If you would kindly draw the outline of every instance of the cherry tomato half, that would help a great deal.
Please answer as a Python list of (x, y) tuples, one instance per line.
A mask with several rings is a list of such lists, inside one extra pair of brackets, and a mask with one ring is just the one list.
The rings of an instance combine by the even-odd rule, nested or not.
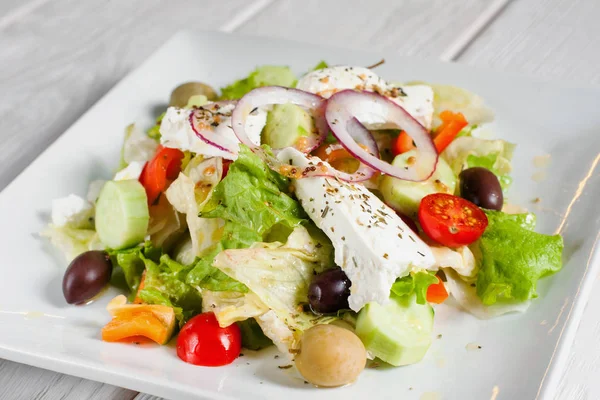
[(221, 328), (213, 312), (207, 312), (198, 315), (189, 320), (182, 328), (177, 339), (177, 354), (179, 358), (188, 363), (204, 366), (220, 366), (229, 364), (235, 360), (239, 355), (241, 350), (241, 331), (237, 324), (233, 324), (225, 328)]
[(159, 145), (153, 159), (146, 163), (139, 180), (144, 187), (148, 198), (148, 204), (152, 205), (158, 197), (167, 187), (169, 181), (176, 179), (181, 169), (181, 162), (184, 157), (184, 153), (178, 149), (164, 147)]
[(424, 197), (421, 201), (418, 212), (418, 217), (423, 231), (433, 240), (445, 246), (452, 247), (457, 247), (470, 244), (476, 241), (483, 233), (488, 224), (487, 218), (484, 212), (476, 205), (466, 200), (456, 196), (442, 193), (435, 193)]

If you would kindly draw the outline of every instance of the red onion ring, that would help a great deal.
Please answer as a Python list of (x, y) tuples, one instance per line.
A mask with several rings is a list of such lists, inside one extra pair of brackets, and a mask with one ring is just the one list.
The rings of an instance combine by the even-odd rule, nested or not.
[[(220, 102), (216, 102), (193, 108), (190, 112), (189, 119), (190, 126), (198, 138), (199, 138), (206, 143), (224, 152), (233, 154), (237, 154), (237, 149), (232, 149), (228, 147), (228, 144), (224, 144), (223, 138), (215, 134), (214, 130), (209, 127), (205, 129), (196, 126), (194, 122), (194, 117), (200, 112), (206, 112), (213, 114), (222, 107), (233, 104), (235, 103), (231, 101), (224, 101)], [(210, 110), (212, 106), (214, 110)]]
[(277, 104), (286, 104), (291, 103), (309, 110), (315, 119), (317, 131), (317, 136), (310, 137), (308, 142), (301, 150), (305, 153), (309, 153), (321, 145), (329, 130), (324, 117), (325, 105), (325, 100), (319, 96), (311, 93), (296, 89), (277, 86), (269, 86), (255, 89), (243, 96), (238, 102), (232, 114), (232, 127), (240, 142), (246, 145), (252, 149), (256, 149), (260, 144), (252, 142), (248, 136), (245, 129), (247, 117), (256, 109), (263, 106)]
[[(429, 178), (435, 170), (438, 158), (438, 153), (427, 130), (399, 105), (378, 94), (369, 92), (359, 92), (352, 90), (345, 90), (332, 95), (327, 102), (325, 114), (327, 122), (333, 134), (347, 151), (363, 163), (376, 170), (399, 179), (411, 181), (423, 181)], [(398, 129), (402, 129), (413, 139), (418, 150), (416, 162), (403, 168), (396, 167), (371, 154), (360, 146), (354, 138), (367, 136), (368, 130), (359, 122), (374, 114), (382, 116), (388, 121), (395, 124)]]

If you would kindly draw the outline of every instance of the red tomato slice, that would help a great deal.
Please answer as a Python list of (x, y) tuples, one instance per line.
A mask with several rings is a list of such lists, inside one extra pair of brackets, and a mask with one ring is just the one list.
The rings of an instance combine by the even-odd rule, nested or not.
[(452, 247), (457, 247), (470, 244), (476, 241), (483, 233), (488, 224), (487, 218), (484, 212), (476, 205), (466, 200), (456, 196), (442, 193), (435, 193), (424, 197), (421, 201), (418, 212), (418, 217), (423, 231), (433, 240), (445, 246)]
[(178, 149), (168, 148), (159, 145), (153, 159), (146, 163), (139, 180), (144, 187), (148, 198), (148, 204), (152, 205), (158, 197), (167, 187), (169, 182), (176, 179), (181, 169), (181, 163), (184, 156), (183, 152)]
[(241, 331), (237, 324), (233, 324), (225, 328), (220, 327), (214, 313), (210, 312), (206, 312), (198, 315), (188, 321), (181, 330), (177, 342), (177, 355), (184, 361), (195, 365), (208, 366), (220, 366), (229, 364), (235, 360), (239, 355), (241, 350)]

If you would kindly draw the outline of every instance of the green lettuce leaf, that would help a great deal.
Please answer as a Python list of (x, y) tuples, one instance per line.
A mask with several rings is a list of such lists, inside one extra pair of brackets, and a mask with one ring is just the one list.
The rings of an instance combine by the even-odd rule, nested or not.
[(494, 173), (498, 178), (503, 190), (508, 189), (512, 180), (509, 175), (512, 169), (511, 165), (511, 161), (515, 145), (502, 140), (490, 140), (467, 136), (455, 138), (442, 154), (442, 156), (450, 165), (454, 173), (458, 175), (462, 170), (473, 167), (483, 167)]
[(126, 249), (118, 250), (107, 249), (113, 265), (113, 283), (123, 277), (126, 284), (126, 288), (130, 291), (131, 297), (134, 297), (139, 287), (142, 275), (145, 269), (144, 259), (149, 259), (157, 263), (162, 255), (162, 250), (153, 246), (151, 242), (147, 241), (143, 246), (138, 246)]
[(158, 304), (173, 307), (178, 321), (181, 327), (190, 318), (202, 310), (202, 301), (199, 291), (194, 287), (186, 283), (186, 278), (190, 270), (194, 269), (194, 265), (184, 265), (174, 260), (160, 248), (154, 247), (149, 240), (144, 245), (122, 250), (107, 250), (113, 264), (113, 272), (112, 283), (118, 285), (118, 279), (123, 278), (127, 288), (130, 292), (130, 300), (133, 300), (138, 292), (142, 276), (145, 270), (144, 287), (139, 292), (139, 296), (146, 304)]
[(397, 296), (409, 296), (415, 293), (416, 295), (416, 300), (418, 304), (426, 304), (427, 300), (426, 301), (427, 290), (430, 285), (439, 282), (434, 272), (422, 271), (418, 271), (416, 272), (412, 272), (408, 275), (399, 279), (392, 285), (391, 292)]
[(161, 134), (160, 133), (160, 126), (164, 117), (166, 113), (167, 112), (164, 112), (161, 114), (156, 118), (155, 125), (154, 125), (146, 131), (147, 136), (154, 140), (158, 142), (160, 141)]
[(266, 86), (274, 86), (295, 87), (297, 79), (295, 75), (290, 68), (281, 66), (271, 66), (268, 65), (259, 67), (250, 73), (248, 77), (237, 81), (221, 89), (221, 100), (231, 100), (240, 98), (250, 91), (256, 88)]
[(266, 233), (279, 223), (292, 228), (299, 225), (305, 217), (304, 211), (298, 202), (289, 195), (290, 180), (270, 169), (266, 163), (246, 146), (241, 146), (238, 158), (230, 167), (227, 175), (216, 187), (211, 198), (202, 210), (200, 216), (204, 218), (221, 218), (229, 222), (233, 222), (261, 235)]
[(245, 320), (237, 323), (241, 330), (242, 340), (242, 347), (252, 350), (259, 350), (273, 345), (272, 340), (267, 337), (263, 332), (261, 328), (254, 318), (250, 318)]
[(323, 60), (322, 60), (312, 68), (311, 71), (314, 71), (322, 69), (327, 68), (329, 67), (328, 63)]
[(556, 272), (562, 268), (562, 261), (563, 241), (560, 235), (549, 236), (531, 231), (535, 223), (528, 214), (512, 215), (494, 211), (486, 211), (489, 223), (488, 227), (478, 242), (478, 253), (481, 258), (480, 269), (477, 276), (477, 294), (485, 305), (491, 305), (500, 302), (522, 302), (537, 297), (536, 289), (537, 281), (541, 278)]
[(230, 277), (217, 268), (212, 265), (216, 256), (225, 249), (220, 243), (209, 252), (198, 260), (190, 271), (185, 280), (189, 285), (213, 291), (232, 291), (241, 293), (245, 293), (248, 291), (247, 287), (243, 284)]
[(175, 308), (176, 316), (181, 327), (190, 318), (202, 311), (202, 301), (200, 293), (197, 289), (185, 283), (186, 277), (193, 266), (185, 266), (171, 259), (168, 254), (163, 254), (157, 262), (142, 256), (146, 271), (143, 289), (139, 293), (140, 298), (146, 303), (167, 305)]

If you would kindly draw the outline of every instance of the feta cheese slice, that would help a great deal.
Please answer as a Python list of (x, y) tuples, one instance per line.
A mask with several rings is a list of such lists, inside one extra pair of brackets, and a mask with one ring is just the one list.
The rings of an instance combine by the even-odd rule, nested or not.
[[(221, 150), (207, 143), (198, 137), (190, 125), (189, 118), (191, 110), (169, 107), (162, 121), (160, 129), (161, 137), (161, 144), (166, 147), (177, 148), (183, 151), (189, 151), (209, 157), (222, 157), (228, 159), (237, 159), (236, 155)], [(222, 106), (214, 106), (210, 103), (202, 107), (208, 111), (202, 114), (204, 126), (212, 131), (222, 139), (227, 148), (237, 149), (239, 142), (232, 128), (231, 121), (231, 113), (235, 107), (233, 103)], [(260, 134), (266, 122), (267, 111), (259, 109), (248, 116), (246, 130), (250, 139), (255, 143), (260, 144)]]
[(67, 226), (73, 228), (83, 228), (89, 226), (93, 220), (94, 208), (92, 204), (86, 200), (74, 194), (70, 194), (69, 196), (62, 198), (52, 200), (52, 209), (51, 216), (53, 225), (57, 227), (62, 227)]
[[(362, 185), (352, 184), (327, 177), (313, 177), (295, 180), (295, 193), (305, 211), (315, 223), (331, 240), (335, 250), (335, 263), (342, 268), (352, 283), (349, 303), (351, 310), (358, 311), (369, 302), (385, 303), (389, 300), (390, 288), (397, 278), (407, 275), (413, 268), (426, 269), (431, 268), (435, 262), (434, 256), (428, 246), (386, 205)], [(280, 151), (279, 158), (283, 163), (291, 160), (294, 165), (303, 168), (310, 166), (314, 163), (292, 147)]]
[[(298, 81), (296, 88), (316, 94), (328, 99), (333, 94), (346, 89), (375, 92), (381, 94), (402, 107), (427, 129), (431, 129), (433, 114), (433, 89), (426, 85), (409, 85), (399, 86), (388, 83), (369, 69), (361, 67), (337, 66), (314, 71), (307, 74)], [(360, 121), (369, 129), (394, 129), (397, 127), (388, 125), (375, 114)]]

